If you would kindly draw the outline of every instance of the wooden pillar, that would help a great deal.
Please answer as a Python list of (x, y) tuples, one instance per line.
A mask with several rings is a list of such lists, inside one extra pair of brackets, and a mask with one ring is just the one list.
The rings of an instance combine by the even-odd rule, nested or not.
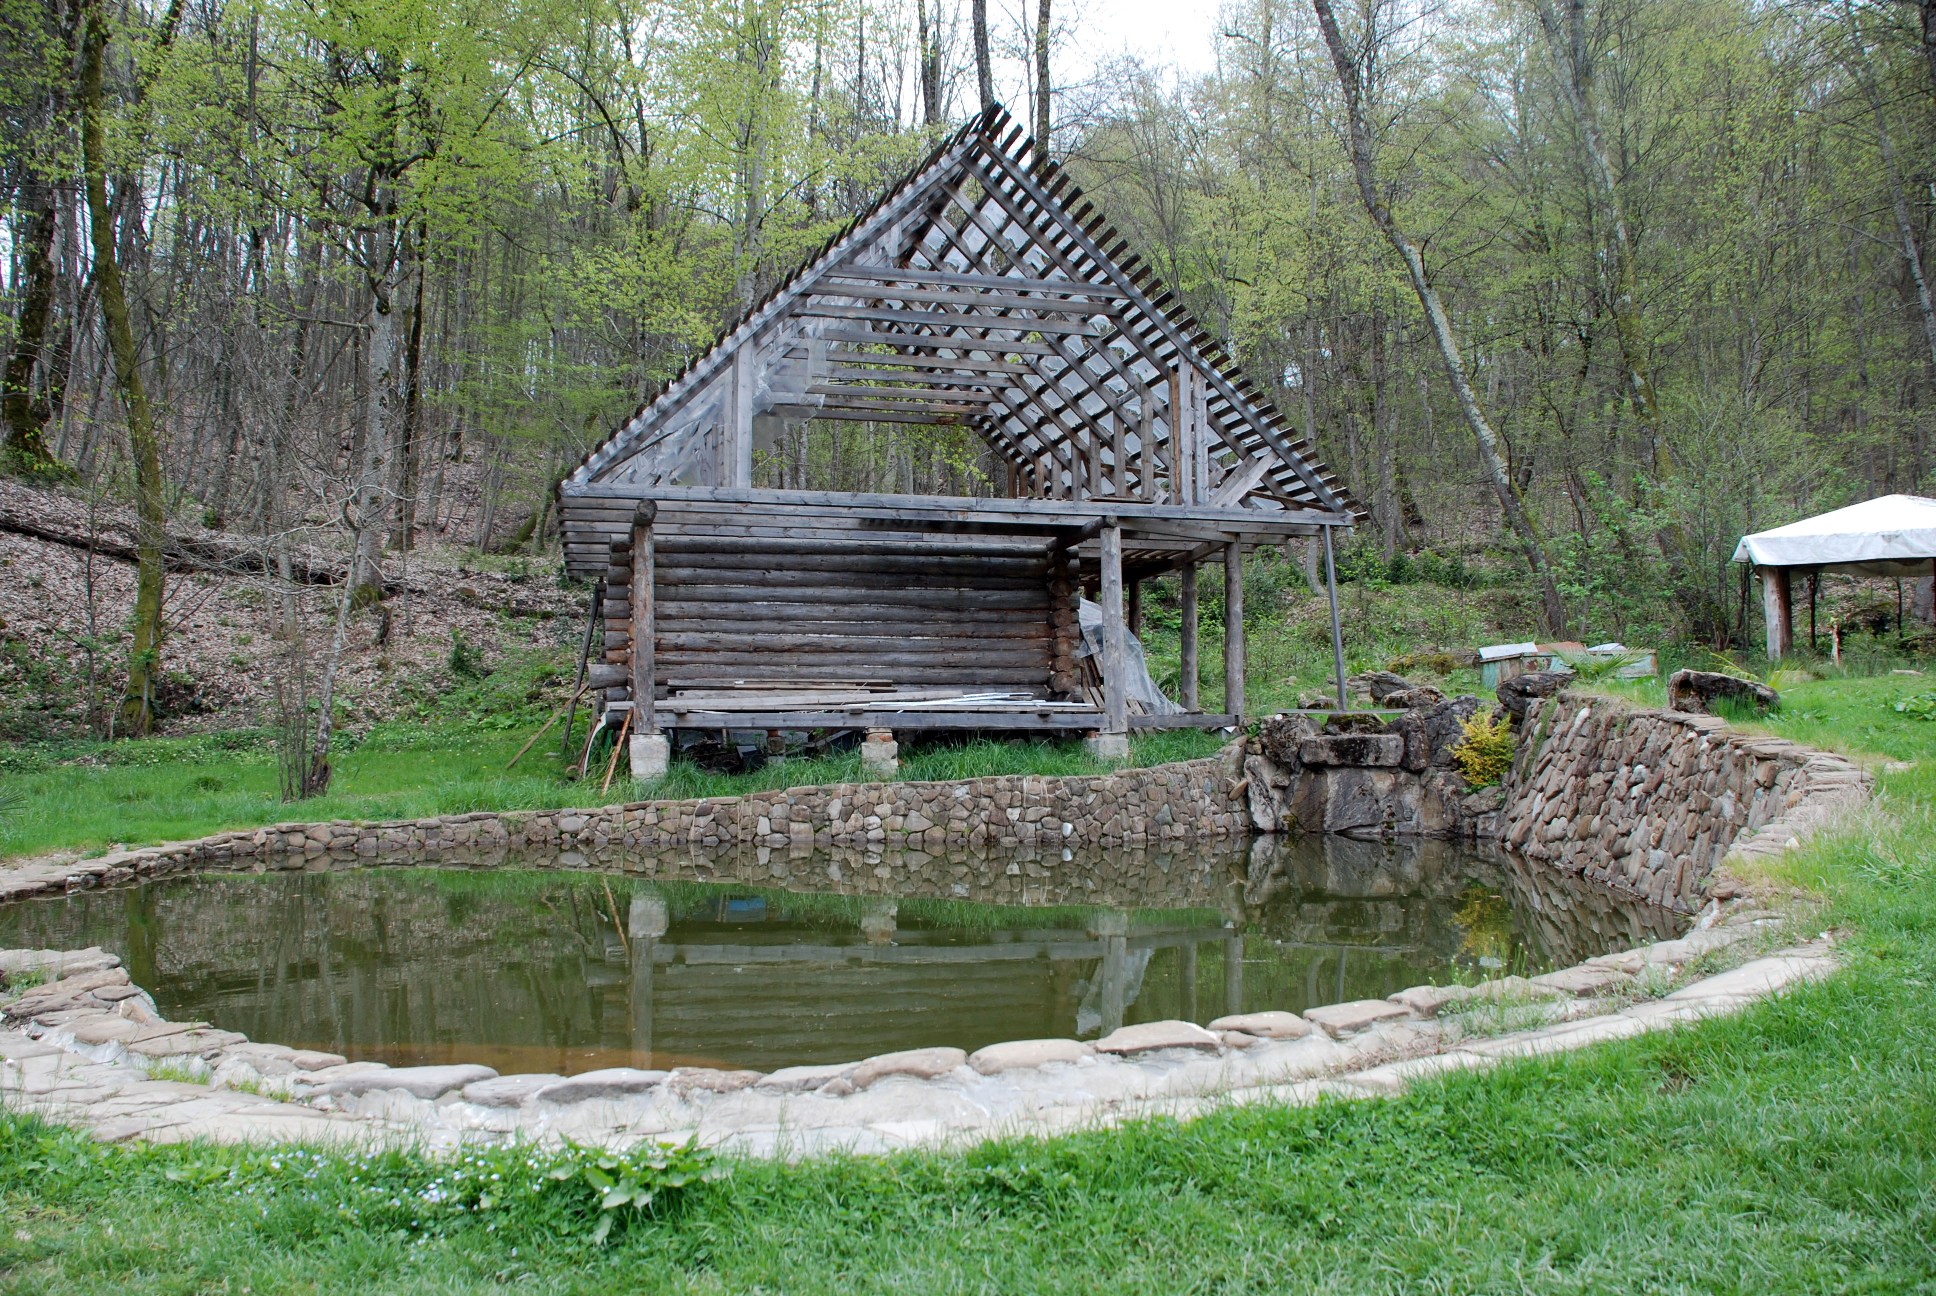
[(1181, 571), (1180, 680), (1180, 703), (1187, 712), (1200, 712), (1199, 683), (1198, 567), (1193, 559)]
[(656, 506), (648, 500), (635, 511), (632, 532), (631, 613), (631, 691), (634, 711), (632, 723), (633, 732), (643, 735), (656, 733), (654, 654), (655, 650), (654, 543), (652, 526), (656, 515)]
[(728, 385), (723, 445), (722, 483), (736, 489), (749, 489), (751, 484), (754, 437), (753, 425), (754, 407), (754, 368), (752, 354), (756, 342), (749, 338), (735, 355), (725, 380)]
[(1808, 594), (1809, 598), (1809, 641), (1811, 652), (1817, 649), (1817, 608), (1819, 589), (1819, 572), (1814, 572), (1809, 575)]
[(1225, 712), (1241, 718), (1245, 711), (1245, 652), (1243, 618), (1243, 596), (1241, 544), (1231, 543), (1224, 547), (1225, 603), (1225, 640), (1224, 644)]
[(1127, 666), (1127, 652), (1122, 565), (1122, 527), (1114, 517), (1106, 519), (1100, 534), (1100, 584), (1099, 597), (1103, 618), (1103, 632), (1104, 734), (1127, 734), (1127, 701), (1124, 685)]
[(1130, 634), (1140, 639), (1143, 632), (1143, 581), (1138, 578), (1127, 582), (1126, 592), (1127, 602), (1127, 627)]
[(1793, 648), (1791, 584), (1789, 570), (1778, 567), (1761, 567), (1756, 570), (1761, 578), (1766, 629), (1767, 656), (1772, 660), (1777, 660), (1787, 655)]

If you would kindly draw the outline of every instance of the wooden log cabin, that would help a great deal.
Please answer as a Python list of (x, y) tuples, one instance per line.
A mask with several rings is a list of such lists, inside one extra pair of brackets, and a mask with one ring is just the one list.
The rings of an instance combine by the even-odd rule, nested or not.
[[(1161, 726), (1223, 727), (1243, 718), (1242, 556), (1248, 549), (1320, 534), (1353, 524), (1355, 505), (1302, 438), (1083, 198), (1066, 173), (997, 106), (954, 134), (598, 446), (558, 487), (568, 568), (596, 583), (603, 659), (590, 672), (610, 719), (628, 711), (637, 774), (657, 773), (667, 730), (1046, 730), (1087, 734), (1105, 756), (1123, 751), (1131, 729)], [(941, 497), (763, 488), (754, 477), (785, 429), (815, 420), (973, 427), (989, 450), (989, 497)], [(1183, 600), (1181, 714), (1138, 713), (1126, 684), (1141, 581), (1180, 572)], [(1197, 695), (1197, 587), (1202, 564), (1220, 567), (1229, 617), (1222, 710), (1206, 714)], [(1102, 608), (1101, 661), (1083, 650), (1077, 599), (1090, 590)]]

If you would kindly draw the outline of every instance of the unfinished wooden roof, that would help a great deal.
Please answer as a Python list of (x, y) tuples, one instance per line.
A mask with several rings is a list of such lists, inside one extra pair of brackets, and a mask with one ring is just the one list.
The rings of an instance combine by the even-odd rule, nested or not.
[(663, 488), (748, 489), (756, 451), (774, 444), (784, 421), (817, 418), (975, 427), (1007, 468), (1009, 495), (1037, 499), (1252, 511), (1347, 525), (1357, 508), (1264, 393), (1250, 382), (1026, 133), (996, 106), (950, 137), (622, 425), (560, 484), (563, 496), (651, 495)]

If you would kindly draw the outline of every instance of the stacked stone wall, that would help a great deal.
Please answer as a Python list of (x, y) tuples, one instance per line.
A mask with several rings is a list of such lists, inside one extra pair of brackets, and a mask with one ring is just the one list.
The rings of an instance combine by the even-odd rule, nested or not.
[(1634, 708), (1612, 699), (1565, 694), (1532, 703), (1506, 789), (1499, 830), (1504, 845), (1529, 859), (1681, 909), (1703, 904), (1719, 866), (1731, 853), (1746, 857), (1772, 855), (1792, 845), (1832, 814), (1867, 797), (1871, 780), (1856, 765), (1842, 757), (1780, 739), (1732, 732), (1722, 720), (1704, 715)]
[(999, 776), (943, 782), (897, 782), (806, 786), (729, 798), (640, 802), (587, 809), (469, 813), (405, 821), (292, 823), (113, 853), (72, 864), (16, 870), (0, 881), (0, 899), (65, 887), (96, 885), (200, 867), (336, 858), (464, 861), (514, 851), (608, 859), (621, 851), (741, 847), (787, 856), (829, 846), (932, 853), (946, 847), (1068, 849), (1092, 847), (1162, 848), (1199, 840), (1243, 836), (1252, 831), (1241, 782), (1241, 743), (1215, 757), (1091, 776)]

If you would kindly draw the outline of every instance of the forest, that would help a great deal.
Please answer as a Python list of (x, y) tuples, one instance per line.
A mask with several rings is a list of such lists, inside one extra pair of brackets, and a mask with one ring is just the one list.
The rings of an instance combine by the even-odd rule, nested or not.
[[(1930, 489), (1936, 337), (1927, 252), (1936, 216), (1936, 0), (1230, 0), (1208, 73), (1089, 54), (1089, 12), (1071, 0), (134, 0), (0, 0), (0, 239), (4, 239), (4, 461), (10, 474), (133, 511), (139, 575), (124, 653), (123, 733), (151, 728), (169, 610), (165, 552), (179, 527), (227, 537), (227, 552), (294, 586), (319, 548), (348, 562), (334, 639), (421, 548), (546, 553), (555, 532), (553, 485), (591, 446), (955, 126), (1002, 97), (1162, 277), (1340, 471), (1368, 514), (1344, 560), (1347, 573), (1446, 570), (1522, 592), (1528, 632), (1739, 646), (1759, 631), (1746, 576), (1728, 560), (1741, 533), (1881, 493)], [(833, 423), (801, 432), (755, 467), (766, 484), (961, 494), (1000, 489), (970, 430)]]

